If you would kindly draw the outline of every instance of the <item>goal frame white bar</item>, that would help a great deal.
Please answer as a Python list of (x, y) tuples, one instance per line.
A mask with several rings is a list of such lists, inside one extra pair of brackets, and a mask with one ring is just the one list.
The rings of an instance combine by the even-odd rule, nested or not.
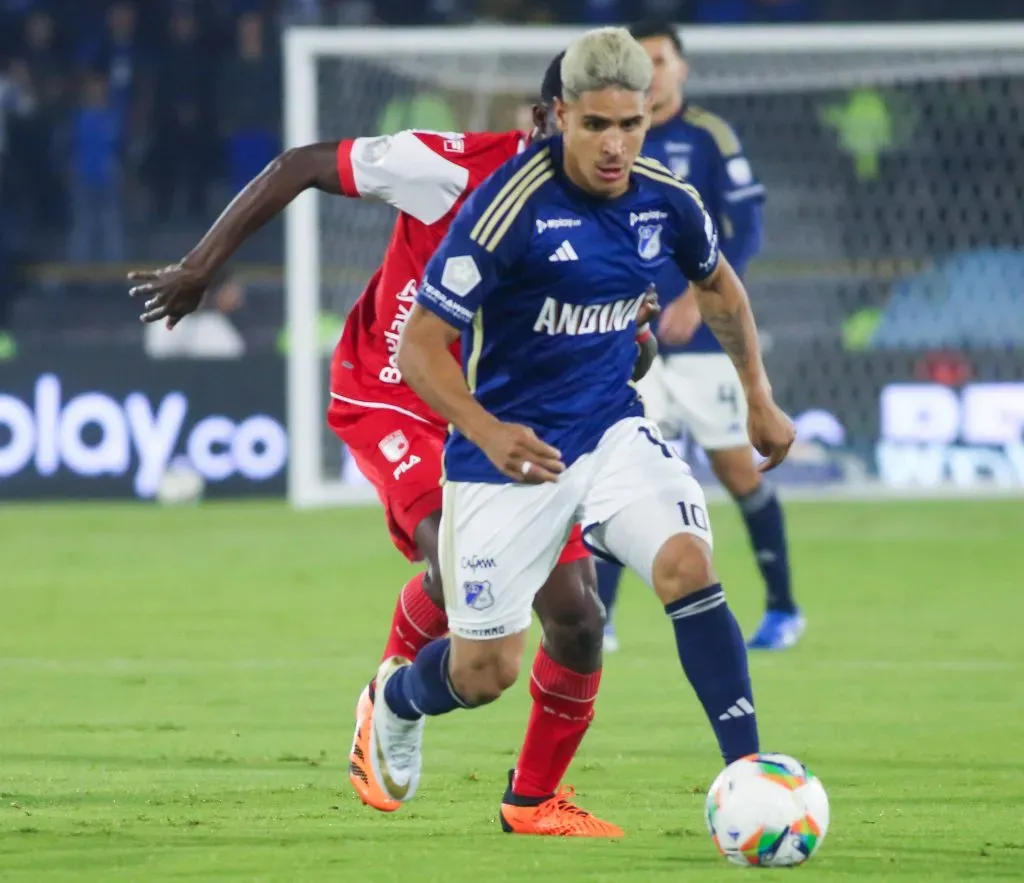
[[(326, 480), (322, 473), (322, 429), (329, 393), (322, 380), (318, 325), (321, 262), (317, 194), (307, 191), (286, 210), (286, 319), (288, 334), (287, 379), (287, 414), (290, 449), (288, 476), (288, 500), (298, 508), (372, 503), (378, 499), (371, 488), (343, 485), (339, 479)], [(317, 62), (320, 58), (369, 57), (391, 54), (488, 56), (519, 44), (540, 55), (554, 55), (584, 31), (585, 27), (478, 27), (420, 29), (292, 27), (284, 35), (284, 70), (285, 146), (300, 146), (324, 139), (318, 128)], [(724, 27), (696, 27), (684, 29), (688, 52), (698, 56), (755, 52), (764, 54), (857, 53), (868, 51), (991, 50), (1024, 48), (1024, 23), (973, 23)], [(876, 496), (885, 499), (924, 496), (974, 496), (973, 492), (955, 488), (940, 489), (938, 493), (860, 485), (855, 488), (821, 489), (822, 498)]]

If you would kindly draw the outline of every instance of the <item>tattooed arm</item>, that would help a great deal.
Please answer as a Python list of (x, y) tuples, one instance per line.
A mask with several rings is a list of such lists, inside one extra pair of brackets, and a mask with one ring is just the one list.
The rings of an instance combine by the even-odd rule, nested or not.
[(774, 468), (785, 458), (795, 438), (795, 430), (792, 423), (775, 403), (762, 359), (755, 322), (745, 288), (728, 262), (723, 257), (710, 277), (694, 284), (695, 295), (702, 319), (711, 329), (734, 364), (742, 384), (748, 405), (748, 433), (752, 446), (767, 459), (758, 467), (762, 472)]
[(744, 286), (724, 257), (710, 277), (694, 285), (695, 296), (702, 320), (709, 326), (736, 368), (748, 399), (764, 395), (770, 398), (771, 390), (762, 360), (757, 331), (750, 303)]

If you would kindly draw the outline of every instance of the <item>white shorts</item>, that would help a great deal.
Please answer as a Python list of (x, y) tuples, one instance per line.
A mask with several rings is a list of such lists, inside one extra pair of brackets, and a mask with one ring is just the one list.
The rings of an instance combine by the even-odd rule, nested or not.
[(622, 420), (606, 432), (595, 450), (573, 463), (557, 482), (537, 485), (449, 482), (444, 485), (439, 555), (450, 632), (463, 638), (484, 640), (515, 634), (529, 628), (533, 599), (552, 571), (574, 523), (582, 523), (586, 541), (595, 553), (630, 567), (651, 585), (654, 558), (668, 538), (681, 533), (693, 534), (711, 546), (712, 535), (703, 491), (685, 462), (668, 448), (655, 423), (640, 417)]
[(747, 432), (747, 404), (737, 372), (729, 357), (723, 353), (683, 353), (657, 358), (648, 373), (637, 385), (644, 402), (647, 417), (655, 421), (669, 438), (677, 438), (686, 430), (705, 451), (713, 451), (744, 447), (749, 444)]

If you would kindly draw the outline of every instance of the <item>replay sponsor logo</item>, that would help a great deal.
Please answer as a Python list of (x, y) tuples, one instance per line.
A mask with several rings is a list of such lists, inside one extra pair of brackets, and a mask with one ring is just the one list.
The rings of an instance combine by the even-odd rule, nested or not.
[(237, 476), (253, 482), (264, 482), (284, 471), (288, 454), (287, 430), (271, 415), (258, 413), (238, 419), (215, 413), (195, 413), (189, 396), (176, 390), (159, 396), (136, 390), (119, 399), (102, 391), (86, 391), (67, 397), (56, 373), (43, 373), (36, 380), (30, 401), (9, 393), (0, 393), (0, 481), (33, 470), (41, 479), (51, 478), (63, 469), (77, 477), (130, 477), (134, 494), (145, 499), (154, 496), (170, 461), (183, 454), (206, 481), (221, 482)]

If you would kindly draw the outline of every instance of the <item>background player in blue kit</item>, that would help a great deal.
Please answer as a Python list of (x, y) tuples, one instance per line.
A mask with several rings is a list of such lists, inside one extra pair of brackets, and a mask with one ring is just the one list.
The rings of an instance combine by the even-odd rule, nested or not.
[[(726, 762), (758, 750), (758, 734), (745, 647), (711, 562), (712, 536), (703, 494), (685, 463), (668, 449), (629, 382), (635, 355), (635, 319), (649, 283), (671, 262), (696, 283), (700, 310), (733, 359), (749, 402), (749, 435), (772, 467), (783, 460), (794, 438), (792, 422), (775, 406), (760, 355), (754, 322), (742, 283), (718, 251), (718, 232), (695, 191), (657, 164), (637, 157), (649, 120), (650, 59), (626, 30), (613, 28), (589, 32), (569, 47), (562, 63), (564, 101), (555, 102), (561, 136), (533, 146), (500, 169), (466, 202), (428, 266), (399, 348), (399, 366), (409, 385), (454, 426), (446, 446), (440, 561), (451, 637), (427, 644), (414, 663), (394, 656), (379, 668), (369, 747), (373, 774), (394, 800), (409, 800), (419, 784), (423, 718), (489, 703), (511, 685), (518, 676), (534, 597), (546, 578), (573, 523), (582, 523), (592, 548), (631, 567), (652, 586), (674, 628), (680, 662), (705, 709)], [(463, 370), (449, 349), (461, 337)], [(516, 808), (507, 792), (501, 817)]]
[[(715, 474), (736, 501), (742, 513), (766, 588), (766, 615), (747, 645), (753, 648), (781, 650), (797, 643), (806, 623), (793, 598), (783, 512), (773, 486), (757, 471), (746, 431), (746, 404), (735, 368), (708, 325), (702, 322), (696, 298), (678, 268), (669, 264), (656, 281), (665, 305), (657, 329), (661, 355), (639, 388), (649, 417), (673, 437), (685, 430), (707, 453)], [(643, 154), (657, 160), (696, 188), (720, 230), (722, 250), (740, 276), (761, 247), (764, 187), (757, 179), (732, 128), (722, 118), (687, 101), (684, 92), (688, 69), (677, 28), (666, 22), (643, 22), (629, 29), (653, 60), (652, 123), (643, 146)], [(606, 608), (605, 650), (617, 650), (618, 638), (612, 620), (622, 569), (603, 561), (597, 565), (600, 596)]]

